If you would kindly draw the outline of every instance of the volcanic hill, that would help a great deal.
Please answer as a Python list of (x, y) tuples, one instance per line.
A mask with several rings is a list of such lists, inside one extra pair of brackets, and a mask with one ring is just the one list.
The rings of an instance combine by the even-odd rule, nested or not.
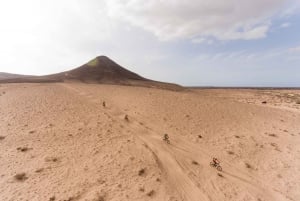
[(59, 73), (55, 74), (40, 76), (26, 76), (22, 75), (10, 74), (3, 73), (3, 76), (0, 76), (0, 83), (34, 83), (57, 82), (80, 82), (89, 83), (112, 84), (149, 87), (169, 89), (174, 90), (179, 90), (183, 88), (178, 85), (150, 80), (143, 77), (126, 69), (113, 61), (109, 58), (105, 56), (98, 56), (98, 57), (79, 67), (72, 70)]

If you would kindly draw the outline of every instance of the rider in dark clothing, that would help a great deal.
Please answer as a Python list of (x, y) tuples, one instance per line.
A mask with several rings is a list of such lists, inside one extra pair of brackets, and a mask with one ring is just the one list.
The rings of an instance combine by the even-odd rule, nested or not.
[(169, 140), (169, 138), (168, 134), (164, 134), (164, 140)]
[(213, 158), (213, 162), (215, 165), (220, 164), (219, 160), (217, 158)]

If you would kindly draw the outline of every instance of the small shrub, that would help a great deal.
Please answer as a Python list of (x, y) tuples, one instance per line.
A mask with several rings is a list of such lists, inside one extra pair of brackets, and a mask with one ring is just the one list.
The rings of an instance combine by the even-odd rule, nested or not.
[(234, 155), (234, 152), (232, 151), (227, 151), (228, 154), (233, 155)]
[(252, 169), (252, 167), (249, 163), (245, 163), (246, 168), (251, 169)]
[(26, 152), (30, 149), (27, 147), (18, 147), (17, 150), (22, 152)]
[(129, 121), (129, 119), (128, 115), (125, 115), (124, 119), (127, 121)]
[(192, 164), (194, 165), (198, 165), (200, 164), (196, 161), (192, 161)]
[(40, 168), (34, 171), (37, 173), (41, 173), (40, 172), (44, 171), (44, 168)]
[(146, 194), (148, 195), (147, 196), (151, 197), (156, 193), (154, 192), (156, 191), (152, 190)]
[(277, 135), (275, 134), (267, 134), (272, 137), (277, 137)]
[(96, 200), (94, 201), (105, 201), (105, 200), (104, 196), (98, 196)]
[(58, 162), (58, 158), (54, 157), (46, 157), (45, 160), (47, 162)]
[(0, 140), (4, 140), (5, 138), (5, 136), (0, 136)]
[(139, 170), (138, 174), (139, 176), (143, 176), (145, 173), (145, 169), (144, 168), (140, 170)]
[(15, 175), (14, 178), (18, 181), (25, 181), (27, 179), (26, 174), (27, 173), (19, 173)]
[(56, 197), (55, 199), (55, 196), (53, 196), (49, 198), (49, 201), (55, 201)]

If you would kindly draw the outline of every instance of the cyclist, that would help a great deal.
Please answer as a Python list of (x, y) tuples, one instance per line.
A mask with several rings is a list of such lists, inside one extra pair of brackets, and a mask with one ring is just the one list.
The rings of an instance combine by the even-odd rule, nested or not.
[(169, 139), (169, 135), (168, 134), (164, 134), (164, 140), (168, 141)]
[(214, 165), (219, 165), (220, 163), (218, 159), (214, 157), (213, 160)]

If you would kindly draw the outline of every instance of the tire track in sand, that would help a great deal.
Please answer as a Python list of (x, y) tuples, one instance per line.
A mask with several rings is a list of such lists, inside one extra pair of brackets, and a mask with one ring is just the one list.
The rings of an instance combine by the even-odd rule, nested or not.
[[(161, 133), (155, 131), (155, 125), (151, 125), (147, 121), (147, 125), (130, 116), (130, 120), (127, 124), (127, 128), (129, 128), (137, 134), (135, 135), (153, 155), (158, 165), (164, 173), (169, 185), (176, 190), (179, 195), (183, 200), (196, 201), (203, 200), (201, 201), (213, 200), (217, 197), (223, 197), (226, 199), (219, 185), (213, 182), (210, 177), (216, 173), (214, 169), (209, 168), (208, 164), (213, 154), (208, 150), (203, 149), (188, 142), (184, 139), (179, 137), (173, 140), (170, 145), (163, 142), (161, 138)], [(228, 163), (224, 162), (223, 168), (227, 170), (222, 172), (231, 182), (241, 184), (246, 189), (254, 195), (259, 195), (262, 200), (277, 200), (276, 198), (281, 197), (274, 191), (271, 192), (268, 187), (263, 185), (263, 182), (253, 178), (249, 175), (237, 169)], [(118, 107), (111, 105), (106, 111), (106, 115), (115, 120), (124, 123), (124, 113)], [(98, 99), (93, 97), (93, 95), (83, 92), (79, 89), (69, 85), (63, 84), (63, 86), (75, 92), (81, 96), (83, 96), (92, 103), (99, 103)], [(197, 160), (199, 164), (198, 168), (203, 171), (203, 176), (199, 179), (191, 163), (192, 160)], [(286, 200), (281, 198), (280, 200)]]

